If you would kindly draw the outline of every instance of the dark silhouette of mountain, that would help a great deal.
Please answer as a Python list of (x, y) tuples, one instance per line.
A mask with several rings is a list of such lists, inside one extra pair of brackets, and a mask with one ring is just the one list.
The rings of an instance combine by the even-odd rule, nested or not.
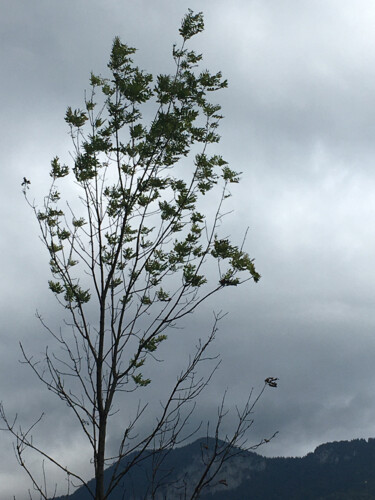
[[(266, 458), (252, 452), (233, 449), (233, 457), (225, 463), (210, 485), (201, 492), (200, 500), (375, 500), (375, 438), (327, 443), (319, 446), (313, 452), (301, 458)], [(129, 473), (110, 496), (110, 500), (148, 500), (152, 498), (156, 500), (177, 500), (187, 498), (198, 480), (213, 449), (215, 443), (213, 439), (200, 439), (189, 445), (155, 455), (150, 454)], [(61, 497), (56, 500), (88, 500), (92, 498), (86, 488), (81, 488), (68, 497)], [(111, 467), (106, 472), (107, 482), (113, 470)], [(131, 454), (122, 465), (124, 467), (133, 456)], [(154, 487), (155, 497), (150, 496)], [(89, 486), (95, 485), (92, 479)]]

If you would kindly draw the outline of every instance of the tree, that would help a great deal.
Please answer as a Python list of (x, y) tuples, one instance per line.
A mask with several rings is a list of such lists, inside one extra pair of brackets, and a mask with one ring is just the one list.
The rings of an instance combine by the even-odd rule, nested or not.
[[(222, 118), (219, 105), (210, 102), (208, 96), (228, 86), (221, 74), (198, 69), (203, 56), (185, 48), (189, 39), (204, 29), (202, 13), (194, 14), (190, 9), (181, 23), (182, 46), (173, 46), (173, 56), (176, 67), (174, 75), (159, 74), (153, 84), (153, 77), (138, 68), (131, 59), (136, 51), (115, 37), (108, 66), (110, 77), (90, 75), (91, 92), (85, 95), (84, 109), (68, 108), (65, 116), (74, 146), (73, 167), (69, 168), (56, 157), (51, 162), (51, 186), (41, 209), (28, 198), (30, 180), (23, 178), (23, 191), (39, 222), (42, 240), (48, 252), (52, 277), (48, 286), (70, 318), (60, 332), (54, 331), (38, 317), (61, 349), (52, 354), (46, 349), (43, 367), (22, 349), (24, 358), (40, 380), (72, 410), (92, 450), (97, 490), (91, 492), (94, 500), (105, 500), (126, 473), (148, 449), (168, 449), (176, 444), (191, 410), (185, 415), (181, 411), (201, 393), (210, 379), (197, 379), (196, 371), (215, 335), (220, 314), (216, 315), (211, 334), (198, 345), (186, 368), (182, 370), (150, 433), (137, 439), (135, 428), (146, 406), (139, 407), (136, 416), (124, 431), (116, 457), (107, 457), (106, 450), (108, 428), (118, 400), (153, 383), (144, 374), (146, 363), (154, 358), (158, 349), (181, 319), (190, 314), (209, 297), (225, 288), (260, 278), (253, 261), (243, 249), (217, 233), (223, 214), (223, 204), (230, 195), (229, 184), (239, 182), (239, 173), (232, 170), (221, 156), (208, 154), (209, 146), (219, 142), (217, 127)], [(6, 426), (17, 438), (16, 449), (19, 461), (29, 474), (35, 488), (42, 498), (47, 498), (46, 488), (34, 478), (23, 458), (24, 449), (31, 448), (65, 472), (71, 480), (85, 484), (81, 477), (38, 448), (28, 432), (17, 427), (15, 420), (10, 422), (1, 406), (1, 414)], [(243, 413), (239, 412), (239, 424), (230, 445), (236, 445), (251, 424), (252, 404), (248, 402)], [(115, 469), (110, 485), (104, 486), (104, 470), (106, 465), (120, 462), (136, 450), (140, 453), (127, 467)], [(198, 208), (204, 196), (218, 190), (218, 203), (211, 219)], [(141, 109), (156, 110), (150, 125), (143, 123)], [(212, 262), (218, 269), (216, 281), (208, 280), (207, 269), (213, 270)], [(197, 498), (208, 476), (204, 477), (191, 498)], [(79, 203), (69, 201), (79, 188)], [(220, 424), (225, 412), (222, 405), (218, 420)]]

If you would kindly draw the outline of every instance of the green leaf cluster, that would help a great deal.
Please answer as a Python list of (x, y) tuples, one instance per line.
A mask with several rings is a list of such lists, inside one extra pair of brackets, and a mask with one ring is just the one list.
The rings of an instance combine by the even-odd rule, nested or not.
[(84, 290), (77, 284), (71, 284), (65, 283), (64, 286), (65, 290), (65, 294), (64, 298), (66, 302), (67, 302), (74, 307), (74, 305), (81, 305), (90, 301), (91, 296), (89, 290)]
[(213, 249), (211, 251), (211, 255), (218, 260), (223, 260), (228, 259), (229, 261), (230, 267), (220, 279), (220, 283), (222, 286), (237, 285), (241, 282), (238, 277), (233, 277), (239, 272), (244, 271), (248, 271), (255, 282), (258, 282), (261, 276), (255, 269), (254, 260), (250, 258), (248, 254), (240, 249), (236, 246), (231, 244), (228, 239), (219, 239), (216, 237), (214, 241)]
[(61, 178), (66, 176), (69, 174), (69, 170), (68, 166), (64, 165), (62, 167), (59, 161), (59, 158), (56, 156), (51, 162), (51, 167), (50, 176), (54, 179)]
[(182, 36), (185, 41), (204, 30), (204, 23), (202, 11), (196, 14), (190, 9), (188, 9), (188, 13), (184, 17), (182, 21), (181, 27), (179, 31), (180, 35)]
[(132, 378), (134, 382), (137, 386), (144, 387), (150, 384), (151, 382), (151, 380), (147, 378), (148, 379), (144, 379), (142, 374), (140, 372), (139, 374), (133, 375), (132, 374)]

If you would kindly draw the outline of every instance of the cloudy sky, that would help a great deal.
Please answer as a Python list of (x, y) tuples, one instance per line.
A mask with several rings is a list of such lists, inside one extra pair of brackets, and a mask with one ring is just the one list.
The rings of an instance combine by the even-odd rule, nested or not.
[[(214, 307), (230, 312), (222, 322), (214, 351), (222, 353), (222, 365), (200, 405), (203, 418), (214, 417), (220, 397), (228, 387), (227, 406), (240, 405), (252, 386), (259, 391), (266, 376), (280, 377), (279, 388), (268, 390), (256, 408), (251, 439), (255, 442), (277, 430), (280, 434), (259, 452), (269, 456), (304, 455), (322, 442), (375, 436), (375, 307), (375, 3), (371, 0), (239, 0), (230, 3), (223, 0), (136, 0), (2, 0), (0, 7), (1, 117), (0, 125), (1, 283), (1, 306), (0, 398), (11, 416), (17, 412), (25, 423), (45, 409), (47, 415), (38, 435), (62, 459), (85, 471), (83, 443), (58, 402), (50, 397), (20, 362), (19, 340), (37, 356), (49, 341), (35, 318), (35, 309), (56, 322), (61, 314), (47, 288), (48, 258), (38, 238), (38, 227), (24, 201), (20, 184), (24, 175), (32, 180), (33, 195), (40, 198), (48, 186), (50, 159), (56, 155), (69, 159), (70, 142), (63, 117), (67, 106), (80, 107), (90, 72), (104, 73), (113, 37), (119, 35), (123, 41), (138, 48), (136, 62), (151, 73), (165, 72), (171, 69), (171, 51), (181, 19), (188, 8), (204, 11), (206, 30), (194, 40), (194, 47), (204, 54), (204, 64), (213, 71), (222, 70), (230, 86), (217, 97), (223, 106), (220, 152), (233, 168), (243, 172), (241, 184), (232, 190), (227, 233), (239, 239), (249, 225), (247, 248), (262, 275), (261, 282), (230, 290), (202, 309), (184, 331), (208, 331)], [(11, 439), (4, 433), (0, 434), (0, 497), (25, 500), (29, 484), (13, 456)], [(171, 365), (178, 369), (191, 343), (184, 341)]]

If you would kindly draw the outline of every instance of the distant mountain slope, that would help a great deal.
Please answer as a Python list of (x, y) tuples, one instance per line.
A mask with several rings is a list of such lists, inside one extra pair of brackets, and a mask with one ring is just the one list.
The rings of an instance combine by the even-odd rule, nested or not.
[[(327, 443), (317, 447), (315, 451), (302, 458), (265, 458), (257, 454), (245, 451), (235, 455), (225, 464), (210, 486), (202, 492), (201, 500), (375, 500), (375, 439)], [(214, 444), (214, 440), (200, 439), (189, 445), (176, 449), (165, 455), (156, 457), (150, 456), (134, 469), (111, 495), (109, 500), (151, 500), (150, 489), (152, 485), (157, 486), (154, 500), (177, 500), (185, 498), (185, 490), (189, 491), (196, 482), (204, 466), (205, 458)], [(88, 500), (92, 498), (85, 488), (81, 488), (68, 497), (61, 497), (56, 500)], [(153, 476), (155, 459), (161, 464)], [(112, 471), (110, 467), (106, 472), (106, 479), (110, 477)], [(90, 485), (95, 485), (91, 480)]]

